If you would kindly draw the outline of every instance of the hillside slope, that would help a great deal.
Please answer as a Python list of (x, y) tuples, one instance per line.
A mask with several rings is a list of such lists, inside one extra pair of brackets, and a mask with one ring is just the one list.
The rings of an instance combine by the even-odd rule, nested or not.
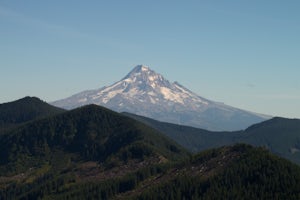
[(195, 153), (212, 148), (220, 147), (226, 145), (230, 145), (236, 143), (242, 135), (242, 131), (232, 132), (217, 132), (186, 126), (178, 125), (170, 123), (163, 122), (141, 116), (128, 113), (122, 113), (125, 115), (148, 125), (154, 128), (170, 138), (171, 138), (184, 147), (189, 150)]
[[(0, 176), (0, 198), (7, 199), (117, 199), (208, 199), (300, 199), (300, 170), (299, 166), (271, 154), (263, 148), (255, 148), (245, 145), (235, 145), (230, 147), (223, 147), (206, 151), (184, 160), (173, 163), (168, 162), (159, 164), (153, 163), (142, 167), (134, 171), (126, 171), (122, 173), (113, 172), (110, 170), (99, 171), (99, 167), (90, 163), (86, 163), (59, 173), (55, 173), (50, 170), (43, 174), (45, 167), (38, 172), (13, 184), (5, 185), (4, 178)], [(31, 176), (38, 174), (39, 178), (34, 179)]]
[(8, 172), (14, 170), (17, 172), (28, 169), (31, 167), (38, 166), (51, 161), (55, 153), (59, 151), (66, 155), (73, 155), (77, 159), (94, 161), (116, 165), (128, 162), (134, 159), (142, 160), (149, 157), (154, 158), (159, 162), (161, 160), (177, 159), (187, 155), (186, 151), (174, 142), (166, 138), (157, 131), (139, 122), (104, 108), (94, 105), (91, 105), (39, 120), (37, 120), (15, 129), (8, 134), (3, 136), (0, 141), (0, 163), (3, 168), (1, 173)]
[(182, 166), (173, 168), (171, 171), (172, 178), (167, 178), (169, 174), (161, 176), (159, 183), (142, 190), (141, 194), (136, 195), (138, 199), (221, 199), (300, 199), (300, 167), (271, 154), (266, 150), (259, 148), (254, 148), (244, 145), (236, 145), (231, 147), (225, 147), (201, 153), (193, 158)]
[(277, 117), (272, 119), (252, 126), (245, 130), (243, 136), (239, 141), (258, 146), (264, 146), (274, 153), (281, 156), (300, 164), (300, 119), (289, 119)]
[(24, 97), (24, 98), (11, 102), (0, 104), (0, 133), (3, 131), (16, 126), (25, 122), (52, 115), (64, 112), (64, 110), (63, 109), (52, 106), (35, 97)]
[(161, 122), (149, 118), (127, 113), (123, 113), (126, 115), (142, 122), (158, 130), (181, 145), (193, 152), (197, 152), (212, 148), (239, 143), (245, 143), (257, 146), (263, 146), (267, 148), (272, 152), (278, 155), (300, 164), (300, 119), (289, 119), (277, 117), (254, 125), (242, 131), (228, 132), (215, 132), (184, 126)]

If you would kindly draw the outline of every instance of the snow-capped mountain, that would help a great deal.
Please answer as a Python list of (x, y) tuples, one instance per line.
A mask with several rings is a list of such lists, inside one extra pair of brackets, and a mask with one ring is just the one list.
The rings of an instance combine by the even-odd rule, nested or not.
[(253, 124), (267, 119), (260, 115), (221, 104), (201, 97), (176, 82), (172, 83), (167, 80), (161, 75), (155, 72), (148, 67), (143, 65), (138, 65), (126, 76), (121, 80), (110, 86), (95, 90), (85, 91), (67, 98), (53, 102), (52, 105), (68, 109), (74, 108), (89, 104), (94, 104), (101, 105), (118, 112), (128, 112), (144, 116), (171, 123), (180, 124), (202, 128), (210, 130), (235, 130), (244, 129)]

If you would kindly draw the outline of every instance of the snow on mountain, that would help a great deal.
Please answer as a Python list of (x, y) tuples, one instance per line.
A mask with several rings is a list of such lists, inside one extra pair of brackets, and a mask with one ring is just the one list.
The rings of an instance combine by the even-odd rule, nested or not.
[(52, 105), (68, 109), (74, 108), (89, 104), (94, 104), (101, 105), (118, 112), (128, 112), (172, 123), (187, 125), (212, 130), (235, 130), (244, 129), (253, 124), (266, 120), (262, 116), (208, 100), (199, 96), (176, 82), (172, 83), (167, 80), (161, 75), (155, 72), (145, 65), (138, 65), (128, 74), (121, 80), (110, 86), (94, 90), (85, 91), (67, 98), (53, 102)]

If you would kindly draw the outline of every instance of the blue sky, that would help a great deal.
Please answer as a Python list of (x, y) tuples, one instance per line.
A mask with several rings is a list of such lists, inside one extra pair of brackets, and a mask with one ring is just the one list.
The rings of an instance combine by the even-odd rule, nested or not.
[(131, 1), (100, 1), (54, 0), (48, 1), (28, 0), (24, 1), (8, 0), (0, 0), (0, 103), (14, 100), (26, 96), (37, 96), (46, 101), (61, 99), (86, 89), (94, 89), (109, 85), (122, 78), (136, 65), (145, 64), (171, 81), (177, 81), (203, 97), (247, 110), (277, 116), (300, 118), (300, 0), (271, 0), (185, 1)]

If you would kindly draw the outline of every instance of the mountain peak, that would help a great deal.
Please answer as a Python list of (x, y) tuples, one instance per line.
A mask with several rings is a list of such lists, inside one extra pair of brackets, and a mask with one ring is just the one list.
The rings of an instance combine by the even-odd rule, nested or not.
[(138, 65), (132, 69), (125, 77), (124, 79), (126, 79), (132, 77), (141, 76), (142, 74), (146, 75), (152, 73), (156, 73), (147, 66), (145, 65)]
[[(166, 79), (160, 74), (151, 69), (147, 66), (142, 64), (136, 66), (121, 80), (109, 86), (94, 90), (83, 92), (53, 103), (54, 105), (66, 108), (71, 108), (78, 107), (89, 104), (101, 105), (118, 112), (128, 112), (172, 123), (189, 125), (212, 130), (234, 130), (243, 129), (254, 123), (262, 121), (261, 117), (252, 114), (241, 110), (224, 105), (221, 105), (201, 97), (176, 82), (172, 83)], [(243, 119), (239, 118), (243, 115)]]
[(134, 68), (136, 68), (140, 71), (148, 71), (151, 69), (147, 66), (142, 64), (140, 65), (138, 65)]
[(127, 83), (135, 83), (138, 85), (143, 85), (142, 87), (146, 86), (147, 85), (152, 87), (153, 88), (158, 85), (165, 85), (169, 87), (171, 85), (169, 81), (165, 79), (162, 75), (157, 73), (153, 70), (148, 67), (149, 66), (143, 65), (138, 65), (130, 72), (120, 81), (124, 81)]

